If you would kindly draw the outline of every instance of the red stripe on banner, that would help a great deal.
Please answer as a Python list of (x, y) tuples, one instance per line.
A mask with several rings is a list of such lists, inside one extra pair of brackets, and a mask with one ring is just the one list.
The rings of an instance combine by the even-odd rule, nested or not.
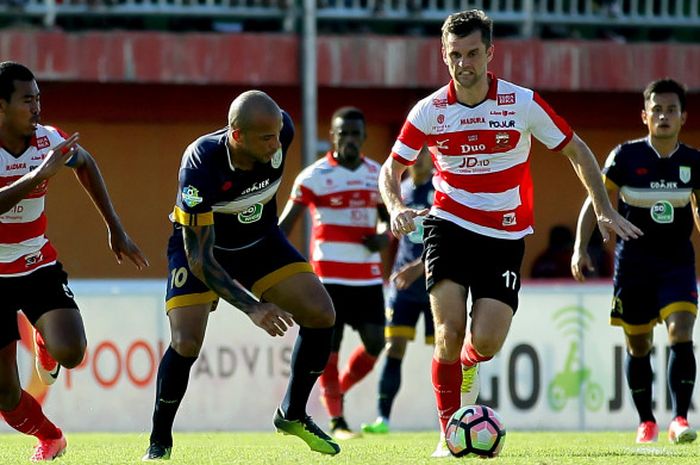
[(371, 227), (359, 227), (325, 224), (314, 226), (313, 233), (313, 241), (332, 242), (362, 243), (363, 238), (369, 235), (376, 234), (376, 229)]
[(376, 190), (361, 190), (351, 190), (343, 191), (317, 196), (316, 201), (316, 206), (320, 208), (332, 208), (336, 209), (355, 208), (376, 208), (379, 199), (379, 195)]
[(311, 261), (311, 265), (318, 276), (322, 278), (361, 279), (373, 279), (382, 277), (381, 266), (379, 263), (348, 263), (329, 261)]
[(26, 255), (10, 263), (0, 263), (0, 275), (24, 274), (42, 265), (55, 261), (57, 258), (57, 254), (50, 242), (47, 242), (40, 250), (34, 253)]
[(482, 174), (467, 174), (463, 175), (440, 171), (440, 177), (453, 187), (467, 191), (471, 193), (498, 193), (526, 184), (531, 184), (529, 164), (529, 160), (525, 162), (508, 169), (498, 172)]
[(46, 230), (47, 220), (45, 215), (43, 212), (41, 216), (34, 221), (26, 223), (0, 223), (0, 244), (14, 244), (43, 235)]
[(410, 121), (406, 120), (404, 124), (398, 137), (398, 140), (409, 147), (415, 150), (421, 149), (426, 140), (426, 135), (412, 124)]
[[(435, 196), (434, 205), (438, 208), (459, 217), (464, 220), (481, 226), (504, 231), (515, 232), (521, 231), (531, 226), (533, 222), (531, 203), (525, 203), (526, 199), (522, 199), (524, 203), (514, 210), (504, 211), (483, 211), (470, 208), (457, 202), (441, 192), (435, 192)], [(509, 220), (507, 214), (514, 213), (514, 220)]]

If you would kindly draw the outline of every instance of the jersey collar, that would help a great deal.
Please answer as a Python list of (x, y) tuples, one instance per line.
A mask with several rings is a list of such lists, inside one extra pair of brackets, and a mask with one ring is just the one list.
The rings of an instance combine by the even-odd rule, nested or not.
[(34, 147), (38, 150), (41, 149), (39, 148), (37, 139), (36, 134), (35, 134), (31, 136), (29, 143), (21, 154), (15, 154), (7, 149), (4, 144), (1, 138), (0, 141), (0, 148), (1, 148), (11, 155), (16, 158), (18, 158), (25, 154), (30, 147)]
[[(487, 71), (487, 77), (489, 80), (489, 87), (486, 98), (488, 100), (497, 100), (498, 78), (492, 73)], [(454, 80), (450, 80), (448, 87), (447, 94), (447, 99), (449, 106), (458, 102), (457, 96), (457, 92), (455, 87)]]
[(646, 144), (652, 149), (659, 159), (664, 158), (670, 158), (678, 151), (680, 147), (680, 143), (677, 143), (676, 147), (674, 149), (668, 156), (669, 157), (662, 157), (654, 147), (651, 141), (651, 138), (649, 134), (645, 139)]

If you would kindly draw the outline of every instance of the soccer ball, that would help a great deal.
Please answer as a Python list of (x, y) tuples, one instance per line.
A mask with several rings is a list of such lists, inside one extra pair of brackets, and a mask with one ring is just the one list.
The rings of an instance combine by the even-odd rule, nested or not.
[(485, 405), (469, 405), (461, 408), (454, 413), (448, 421), (445, 433), (446, 442), (449, 450), (456, 457), (470, 456), (495, 457), (501, 450), (504, 444), (506, 432), (504, 423), (495, 411)]

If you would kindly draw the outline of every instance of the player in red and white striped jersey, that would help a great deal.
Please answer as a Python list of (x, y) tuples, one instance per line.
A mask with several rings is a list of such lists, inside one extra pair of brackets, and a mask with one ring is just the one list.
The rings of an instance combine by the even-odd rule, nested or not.
[[(388, 245), (388, 235), (377, 233), (378, 220), (387, 223), (389, 219), (378, 192), (378, 180), (380, 164), (362, 155), (361, 148), (366, 138), (366, 127), (364, 115), (360, 110), (352, 107), (344, 107), (337, 110), (331, 118), (331, 136), (334, 149), (301, 172), (296, 179), (290, 198), (280, 219), (280, 228), (288, 234), (305, 209), (309, 207), (312, 219), (312, 235), (310, 247), (310, 263), (331, 296), (336, 312), (335, 330), (329, 360), (320, 378), (321, 398), (331, 418), (331, 431), (337, 439), (348, 439), (358, 436), (348, 428), (343, 412), (343, 395), (370, 372), (384, 345), (384, 309), (380, 250)], [(342, 372), (338, 373), (338, 355), (346, 323), (359, 332), (362, 342), (354, 351)]]
[(21, 388), (17, 370), (16, 345), (20, 336), (17, 323), (17, 311), (22, 310), (34, 327), (37, 352), (37, 369), (42, 380), (49, 385), (54, 382), (61, 365), (71, 369), (82, 361), (86, 346), (86, 339), (82, 320), (57, 254), (45, 235), (46, 223), (44, 200), (49, 179), (64, 166), (74, 168), (78, 179), (90, 196), (108, 227), (110, 247), (120, 263), (124, 257), (134, 262), (139, 269), (148, 265), (147, 260), (125, 232), (112, 205), (99, 169), (90, 154), (77, 144), (78, 133), (69, 137), (58, 129), (40, 124), (40, 99), (39, 88), (31, 71), (18, 63), (4, 62), (0, 64), (0, 293), (3, 297), (3, 305), (0, 309), (0, 414), (11, 427), (23, 433), (36, 436), (39, 440), (31, 461), (51, 460), (65, 451), (66, 441), (61, 431), (46, 418), (36, 400)]
[[(391, 215), (391, 229), (398, 237), (415, 229), (413, 220), (418, 212), (407, 208), (401, 201), (399, 182), (405, 169), (414, 162), (423, 144), (428, 144), (436, 169), (434, 204), (424, 222), (426, 283), (430, 294), (436, 334), (432, 374), (443, 434), (446, 421), (460, 405), (460, 381), (465, 380), (463, 390), (469, 391), (468, 402), (475, 403), (478, 390), (477, 363), (490, 359), (501, 349), (517, 307), (521, 261), (524, 252), (523, 237), (533, 232), (532, 195), (529, 161), (532, 135), (553, 151), (561, 151), (569, 160), (592, 198), (601, 231), (606, 239), (612, 230), (624, 238), (635, 237), (641, 232), (615, 212), (606, 195), (596, 160), (588, 147), (554, 111), (533, 91), (500, 79), (486, 71), (495, 51), (492, 42), (492, 22), (480, 9), (456, 13), (447, 18), (442, 29), (442, 55), (452, 78), (448, 84), (416, 104), (409, 114), (380, 176), (380, 190)], [(465, 304), (469, 291), (473, 302), (470, 331), (465, 339), (466, 318)], [(448, 454), (441, 439), (435, 456)], [(466, 369), (461, 373), (460, 358)]]

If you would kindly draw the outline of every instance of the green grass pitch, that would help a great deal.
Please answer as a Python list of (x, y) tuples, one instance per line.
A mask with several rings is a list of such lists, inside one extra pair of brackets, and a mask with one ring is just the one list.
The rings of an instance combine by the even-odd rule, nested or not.
[[(612, 465), (700, 465), (700, 443), (685, 445), (669, 445), (662, 432), (658, 444), (639, 446), (634, 443), (634, 431), (606, 433), (509, 432), (501, 456), (486, 462), (469, 458), (454, 458), (434, 459), (429, 457), (437, 441), (436, 432), (394, 433), (384, 436), (366, 436), (356, 440), (341, 442), (342, 452), (333, 458), (310, 452), (299, 439), (272, 433), (176, 433), (172, 459), (166, 464), (179, 465), (315, 465), (319, 464), (340, 465), (430, 465), (466, 462), (487, 463), (495, 465), (577, 465), (581, 464)], [(117, 465), (138, 463), (147, 446), (148, 438), (146, 434), (73, 433), (67, 435), (69, 443), (67, 454), (51, 463), (57, 465)], [(27, 464), (35, 439), (18, 434), (0, 434), (0, 465)]]

